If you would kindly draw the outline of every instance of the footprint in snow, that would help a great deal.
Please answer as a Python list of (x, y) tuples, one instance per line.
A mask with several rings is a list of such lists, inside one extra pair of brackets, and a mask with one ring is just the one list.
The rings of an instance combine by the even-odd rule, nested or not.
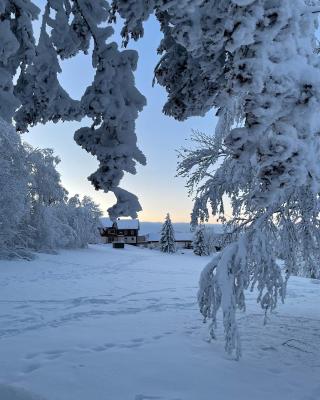
[(105, 344), (92, 348), (92, 350), (96, 352), (100, 352), (104, 351), (108, 349), (110, 349), (116, 346), (115, 344), (111, 343), (105, 343)]
[(58, 358), (63, 354), (66, 352), (62, 350), (50, 350), (48, 351), (36, 353), (30, 353), (26, 354), (25, 359), (26, 360), (31, 360), (35, 358), (43, 356), (47, 359), (49, 360), (53, 360)]
[(134, 400), (183, 400), (179, 398), (166, 398), (158, 396), (153, 396), (147, 395), (139, 394), (135, 396)]
[(23, 304), (15, 307), (13, 308), (17, 310), (28, 308), (30, 306), (27, 304)]
[(47, 351), (43, 354), (45, 354), (47, 359), (49, 360), (53, 360), (58, 358), (64, 354), (66, 352), (62, 350), (49, 350), (51, 351)]
[(275, 347), (271, 346), (265, 346), (261, 347), (261, 350), (266, 351), (270, 351), (275, 352), (273, 351), (278, 351)]
[(37, 357), (39, 353), (28, 353), (27, 355), (26, 353), (25, 359), (28, 360), (32, 359)]
[(23, 368), (22, 371), (23, 373), (27, 374), (31, 373), (36, 370), (42, 367), (43, 366), (39, 363), (33, 363), (31, 364), (30, 364)]
[(269, 368), (269, 371), (274, 374), (281, 374), (282, 371), (280, 369), (276, 368)]
[(134, 338), (136, 339), (132, 339), (132, 342), (136, 343), (140, 343), (144, 342), (144, 339), (142, 338)]

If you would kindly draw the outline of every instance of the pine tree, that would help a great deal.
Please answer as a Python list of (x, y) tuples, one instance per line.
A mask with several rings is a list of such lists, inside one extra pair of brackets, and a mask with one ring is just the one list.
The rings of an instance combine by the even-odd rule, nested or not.
[(173, 226), (170, 217), (169, 212), (166, 217), (165, 221), (162, 227), (160, 241), (160, 250), (165, 253), (173, 253), (176, 251), (175, 244), (175, 239)]
[(208, 247), (205, 238), (204, 232), (204, 228), (201, 226), (196, 229), (194, 238), (193, 243), (193, 253), (199, 256), (203, 256), (208, 255)]

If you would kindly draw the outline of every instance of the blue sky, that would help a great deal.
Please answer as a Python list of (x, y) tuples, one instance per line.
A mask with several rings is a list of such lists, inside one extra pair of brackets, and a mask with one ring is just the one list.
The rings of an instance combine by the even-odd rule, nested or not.
[[(122, 182), (122, 187), (137, 194), (144, 210), (139, 215), (139, 219), (147, 221), (162, 221), (166, 213), (170, 212), (172, 219), (177, 222), (189, 222), (189, 217), (192, 207), (192, 201), (188, 198), (183, 179), (175, 177), (177, 160), (176, 150), (187, 143), (185, 141), (190, 135), (193, 128), (212, 134), (216, 123), (213, 111), (203, 118), (191, 118), (184, 122), (179, 122), (162, 114), (162, 108), (165, 102), (166, 96), (165, 90), (157, 84), (152, 88), (153, 70), (159, 57), (155, 51), (162, 37), (157, 22), (152, 19), (145, 24), (145, 36), (138, 43), (131, 42), (128, 47), (137, 49), (139, 53), (139, 59), (138, 68), (135, 74), (137, 86), (147, 99), (148, 104), (138, 118), (136, 129), (139, 146), (147, 157), (147, 166), (143, 167), (138, 166), (138, 175), (127, 175)], [(63, 184), (70, 194), (90, 195), (101, 207), (104, 213), (114, 202), (113, 195), (95, 191), (87, 180), (87, 176), (94, 172), (97, 166), (95, 158), (80, 148), (73, 140), (74, 131), (81, 125), (86, 125), (86, 120), (79, 123), (65, 123), (41, 125), (31, 129), (22, 138), (36, 147), (52, 147), (62, 160), (59, 166)], [(79, 99), (87, 85), (92, 81), (94, 72), (91, 65), (91, 56), (78, 55), (74, 59), (62, 62), (63, 73), (59, 77), (60, 82), (72, 97)], [(35, 2), (40, 5), (43, 1)]]

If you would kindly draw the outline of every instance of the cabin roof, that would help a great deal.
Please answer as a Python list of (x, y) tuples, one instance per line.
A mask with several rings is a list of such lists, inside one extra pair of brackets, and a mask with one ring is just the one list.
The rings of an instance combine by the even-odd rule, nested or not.
[(134, 229), (138, 230), (139, 228), (139, 220), (135, 219), (136, 220), (128, 219), (116, 220), (115, 222), (106, 217), (102, 217), (101, 219), (100, 217), (100, 225), (101, 227), (106, 229), (108, 228), (112, 228), (115, 224), (117, 228), (122, 230), (125, 229)]
[(138, 230), (139, 228), (139, 220), (135, 219), (125, 219), (121, 220), (116, 220), (117, 228), (122, 230), (125, 229), (133, 229)]

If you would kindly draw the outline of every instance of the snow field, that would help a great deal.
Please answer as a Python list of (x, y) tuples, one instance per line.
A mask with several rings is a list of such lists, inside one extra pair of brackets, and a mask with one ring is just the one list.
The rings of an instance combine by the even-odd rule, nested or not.
[(127, 246), (124, 250), (113, 249), (107, 245), (96, 245), (84, 250), (64, 251), (57, 255), (41, 254), (32, 262), (0, 262), (0, 400), (207, 400), (270, 400), (318, 400), (320, 396), (320, 323), (319, 303), (320, 286), (307, 279), (292, 278), (289, 284), (287, 301), (269, 319), (267, 326), (263, 326), (263, 315), (255, 301), (255, 294), (248, 294), (248, 311), (238, 315), (244, 356), (238, 363), (224, 353), (221, 323), (218, 332), (221, 340), (208, 343), (208, 324), (203, 324), (195, 301), (200, 272), (211, 257), (198, 257), (191, 253), (167, 255), (157, 251)]

